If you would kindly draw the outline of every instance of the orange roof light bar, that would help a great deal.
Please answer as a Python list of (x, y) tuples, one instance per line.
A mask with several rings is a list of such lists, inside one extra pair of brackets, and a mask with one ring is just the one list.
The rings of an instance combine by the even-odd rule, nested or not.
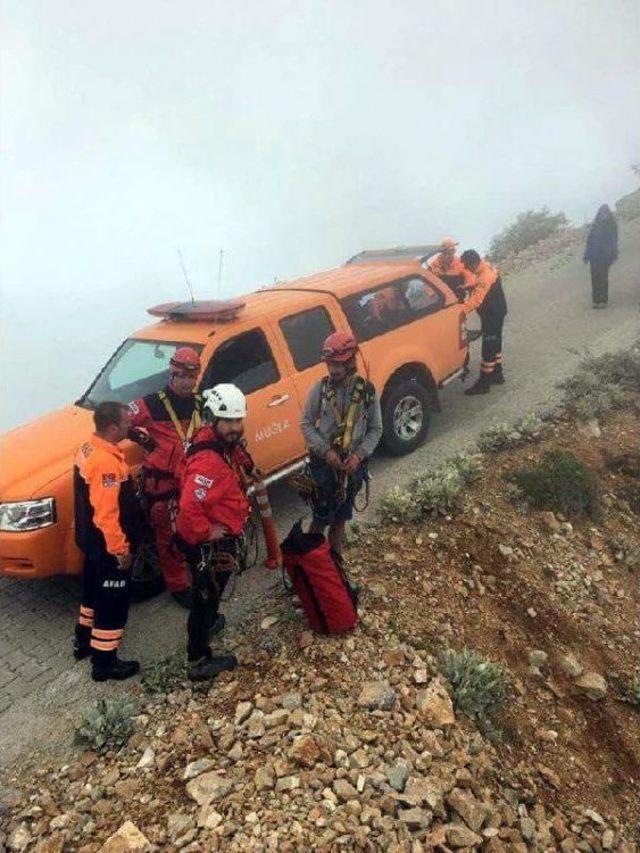
[(150, 315), (168, 320), (183, 321), (207, 321), (224, 323), (234, 321), (245, 306), (245, 301), (238, 299), (229, 300), (200, 300), (184, 302), (169, 302), (148, 308), (147, 311)]

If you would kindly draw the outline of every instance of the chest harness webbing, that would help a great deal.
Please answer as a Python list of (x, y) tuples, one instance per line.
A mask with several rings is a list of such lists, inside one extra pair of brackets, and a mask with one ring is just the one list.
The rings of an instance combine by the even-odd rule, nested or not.
[(160, 391), (158, 395), (166, 410), (179, 437), (186, 451), (195, 432), (201, 425), (201, 417), (199, 403), (201, 399), (199, 395), (195, 395), (195, 406), (186, 433), (180, 420), (177, 415), (173, 406), (168, 396), (165, 391)]
[(366, 402), (367, 392), (367, 381), (360, 376), (356, 376), (353, 381), (350, 398), (344, 412), (340, 411), (337, 400), (336, 390), (330, 383), (329, 376), (323, 379), (320, 398), (320, 406), (322, 406), (322, 400), (326, 401), (333, 414), (337, 429), (332, 441), (332, 447), (344, 457), (349, 453), (351, 449), (356, 421), (362, 406)]

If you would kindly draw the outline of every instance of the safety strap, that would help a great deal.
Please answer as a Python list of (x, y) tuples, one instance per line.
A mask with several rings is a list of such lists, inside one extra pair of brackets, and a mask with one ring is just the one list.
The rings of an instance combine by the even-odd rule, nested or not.
[(321, 393), (321, 398), (326, 400), (332, 411), (337, 428), (333, 443), (334, 447), (343, 453), (348, 453), (351, 448), (356, 420), (366, 395), (368, 383), (361, 376), (356, 376), (353, 381), (350, 399), (344, 414), (340, 411), (336, 397), (336, 389), (330, 384), (328, 376), (324, 378)]
[(164, 406), (183, 445), (188, 446), (194, 433), (201, 425), (201, 417), (198, 405), (200, 397), (196, 394), (196, 402), (186, 434), (172, 404), (165, 391), (160, 391), (158, 395)]

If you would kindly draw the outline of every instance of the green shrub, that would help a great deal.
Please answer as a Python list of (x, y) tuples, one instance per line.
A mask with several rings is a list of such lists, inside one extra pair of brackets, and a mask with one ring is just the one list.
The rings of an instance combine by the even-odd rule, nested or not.
[(514, 224), (506, 228), (492, 239), (489, 251), (489, 258), (493, 261), (499, 262), (511, 255), (515, 255), (549, 237), (569, 223), (564, 213), (552, 214), (545, 206), (539, 211), (529, 210), (519, 215)]
[(508, 482), (515, 483), (530, 504), (537, 509), (551, 510), (569, 516), (587, 515), (595, 519), (600, 518), (601, 510), (599, 486), (594, 474), (583, 461), (576, 458), (570, 451), (555, 450), (546, 453), (538, 463), (530, 470), (518, 470), (510, 473), (507, 477)]
[(524, 441), (531, 441), (539, 437), (544, 425), (541, 419), (533, 413), (525, 414), (516, 424), (499, 423), (492, 426), (479, 435), (478, 446), (482, 452), (493, 452), (514, 447)]
[(138, 713), (139, 706), (136, 700), (126, 695), (99, 699), (95, 705), (84, 710), (75, 731), (75, 737), (77, 742), (87, 747), (100, 751), (119, 748), (125, 745), (136, 728), (132, 718)]
[(421, 516), (421, 509), (413, 493), (398, 486), (394, 486), (381, 498), (380, 510), (381, 516), (384, 521), (396, 523), (410, 523), (417, 522)]
[(440, 670), (451, 686), (454, 705), (463, 713), (477, 722), (487, 734), (498, 735), (494, 725), (495, 718), (502, 710), (509, 695), (508, 679), (506, 671), (499, 665), (484, 658), (478, 652), (468, 649), (457, 650), (447, 649), (439, 657)]
[(160, 660), (155, 662), (146, 670), (144, 675), (141, 680), (141, 684), (146, 691), (153, 694), (158, 694), (171, 692), (184, 679), (185, 673), (185, 667), (184, 654), (176, 652)]
[(574, 375), (559, 385), (565, 392), (565, 401), (568, 409), (582, 420), (590, 420), (596, 418), (610, 410), (624, 407), (629, 402), (631, 393), (640, 389), (640, 349), (637, 345), (628, 350), (623, 350), (616, 353), (607, 353), (598, 357), (588, 355), (583, 359)]
[(460, 452), (451, 457), (448, 464), (452, 466), (458, 473), (465, 484), (475, 482), (480, 479), (483, 468), (482, 458), (477, 454), (469, 454)]
[(384, 521), (396, 523), (415, 523), (427, 515), (444, 515), (459, 510), (462, 504), (465, 485), (478, 479), (482, 470), (482, 463), (477, 456), (460, 453), (452, 457), (432, 471), (418, 476), (410, 484), (408, 490), (397, 486), (388, 491), (381, 501), (381, 515)]

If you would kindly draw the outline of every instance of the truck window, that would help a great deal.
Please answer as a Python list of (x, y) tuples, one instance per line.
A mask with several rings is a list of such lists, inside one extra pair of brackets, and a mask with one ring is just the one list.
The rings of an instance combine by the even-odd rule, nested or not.
[(396, 328), (414, 319), (401, 292), (396, 283), (391, 283), (378, 288), (352, 295), (341, 300), (349, 323), (356, 333), (358, 340), (365, 341)]
[(444, 296), (426, 281), (419, 277), (413, 277), (402, 282), (400, 286), (410, 310), (413, 315), (418, 316), (423, 316), (437, 311), (444, 303)]
[(228, 340), (221, 344), (210, 359), (201, 383), (201, 389), (208, 389), (219, 383), (232, 383), (248, 394), (278, 381), (280, 376), (268, 342), (262, 330), (256, 328)]
[(199, 344), (176, 342), (127, 339), (109, 360), (87, 392), (77, 403), (86, 408), (93, 408), (101, 402), (109, 400), (126, 404), (139, 397), (159, 391), (167, 384), (169, 376), (169, 361), (178, 346), (189, 346), (200, 352), (203, 348)]
[(351, 326), (354, 330), (359, 341), (366, 341), (404, 325), (439, 309), (444, 303), (444, 297), (420, 277), (411, 277), (344, 298), (341, 303)]
[(279, 324), (292, 356), (296, 369), (301, 371), (317, 364), (321, 361), (322, 346), (325, 340), (335, 329), (333, 324), (325, 308), (321, 306), (313, 308), (282, 319)]

